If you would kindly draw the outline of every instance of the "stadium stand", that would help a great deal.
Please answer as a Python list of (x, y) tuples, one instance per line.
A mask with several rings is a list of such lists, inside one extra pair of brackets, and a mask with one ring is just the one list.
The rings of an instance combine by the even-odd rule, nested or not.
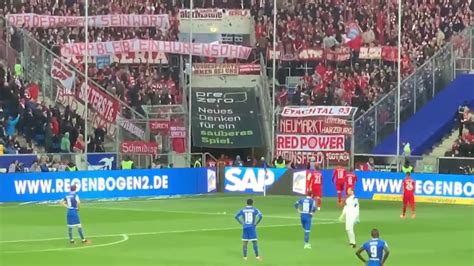
[[(293, 5), (289, 1), (278, 13), (277, 32), (280, 66), (277, 77), (280, 84), (286, 84), (280, 90), (278, 97), (280, 105), (290, 104), (295, 105), (353, 105), (365, 110), (396, 86), (396, 66), (389, 54), (384, 54), (384, 50), (397, 45), (397, 1), (308, 1), (302, 0)], [(411, 0), (403, 2), (402, 70), (404, 78), (421, 65), (446, 43), (454, 33), (462, 31), (470, 22), (471, 14), (468, 1), (416, 1)], [(259, 46), (271, 48), (270, 37), (272, 30), (271, 4), (267, 1), (264, 6), (254, 13), (257, 24), (255, 30)], [(300, 55), (307, 49), (322, 49), (330, 53), (348, 53), (344, 59), (327, 59), (316, 63), (311, 60), (302, 60)], [(367, 59), (362, 52), (375, 48), (381, 48), (381, 56), (374, 60)]]
[[(397, 12), (396, 1), (329, 1), (314, 0), (285, 1), (278, 11), (277, 33), (278, 61), (277, 79), (282, 86), (277, 97), (279, 105), (354, 105), (365, 111), (381, 97), (396, 87), (396, 66), (394, 59), (393, 47), (397, 45)], [(456, 32), (462, 31), (470, 20), (469, 0), (422, 1), (408, 0), (404, 4), (403, 36), (402, 40), (403, 52), (402, 69), (405, 77), (430, 57)], [(89, 69), (90, 77), (108, 91), (140, 113), (142, 104), (177, 104), (183, 101), (177, 71), (144, 64), (129, 66), (115, 64), (99, 69), (91, 65)], [(91, 2), (89, 14), (169, 14), (171, 27), (166, 31), (153, 28), (92, 28), (89, 32), (89, 41), (104, 41), (134, 38), (175, 41), (179, 39), (179, 25), (178, 10), (189, 6), (189, 1), (111, 1), (97, 0)], [(72, 151), (79, 134), (85, 135), (82, 119), (75, 114), (38, 104), (33, 105), (28, 99), (30, 93), (28, 81), (11, 81), (8, 90), (16, 83), (13, 95), (19, 93), (19, 97), (13, 96), (21, 108), (15, 109), (2, 103), (3, 109), (14, 114), (20, 112), (20, 118), (16, 128), (19, 134), (25, 136), (25, 144), (34, 140), (41, 146), (47, 145), (46, 151), (55, 151), (58, 142), (53, 140), (49, 149), (49, 140), (45, 136), (56, 119), (60, 125), (59, 136), (69, 133)], [(249, 8), (255, 19), (256, 50), (267, 55), (267, 59), (277, 56), (268, 52), (272, 38), (272, 1), (216, 1), (195, 1), (195, 8), (209, 7), (226, 8)], [(33, 13), (53, 15), (84, 15), (84, 1), (69, 0), (61, 1), (40, 0), (21, 3), (4, 1), (0, 4), (1, 14), (22, 13)], [(84, 30), (80, 28), (40, 29), (26, 29), (47, 47), (59, 55), (59, 46), (64, 43), (84, 41)], [(335, 60), (307, 60), (299, 57), (300, 52), (311, 48), (332, 55)], [(30, 117), (30, 112), (41, 116), (41, 120), (33, 116), (34, 121), (45, 121), (45, 124), (36, 126), (33, 133), (22, 128)], [(374, 50), (380, 54), (376, 59), (369, 59), (368, 53)], [(73, 65), (83, 72), (84, 64), (71, 61)], [(13, 35), (11, 41), (11, 47), (20, 47)], [(6, 28), (0, 35), (5, 39)], [(13, 146), (5, 142), (5, 147)], [(290, 84), (289, 80), (297, 81)], [(65, 121), (69, 126), (63, 126)], [(100, 142), (94, 146), (101, 146)]]

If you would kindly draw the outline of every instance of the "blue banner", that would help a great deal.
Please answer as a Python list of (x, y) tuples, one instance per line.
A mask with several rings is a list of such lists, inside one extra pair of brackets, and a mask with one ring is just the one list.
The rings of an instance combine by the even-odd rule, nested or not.
[(37, 155), (3, 155), (1, 156), (0, 157), (0, 168), (5, 169), (5, 171), (8, 171), (9, 165), (17, 160), (21, 165), (22, 163), (25, 168), (30, 168), (34, 161), (38, 159)]
[(268, 168), (257, 168), (235, 167), (226, 167), (225, 172), (224, 191), (227, 192), (257, 193), (263, 193), (264, 187), (271, 187), (274, 183), (278, 181), (287, 170), (288, 169)]
[[(474, 204), (474, 179), (472, 175), (458, 175), (436, 174), (412, 174), (412, 178), (414, 179), (416, 184), (415, 191), (415, 195), (424, 202), (456, 203), (467, 204), (471, 203)], [(358, 179), (356, 186), (355, 193), (359, 198), (363, 198), (383, 200), (398, 200), (398, 196), (402, 194), (403, 190), (403, 186), (402, 182), (405, 177), (404, 173), (372, 172), (356, 172)], [(327, 179), (331, 178), (328, 172), (325, 177)]]
[[(225, 192), (256, 193), (262, 193), (265, 184), (266, 192), (271, 195), (300, 195), (306, 193), (306, 170), (279, 169), (271, 168), (267, 169), (267, 173), (264, 168), (251, 168), (227, 167), (225, 170)], [(474, 179), (472, 175), (423, 174), (412, 174), (412, 177), (415, 181), (415, 195), (417, 202), (443, 203), (454, 204), (467, 204), (474, 205)], [(406, 175), (402, 173), (380, 172), (369, 172), (356, 171), (357, 181), (355, 187), (355, 196), (362, 199), (385, 200), (400, 201), (403, 190), (403, 180)], [(333, 170), (323, 170), (322, 193), (324, 197), (337, 197), (336, 187), (332, 182)]]
[(193, 168), (189, 169), (164, 169), (113, 171), (89, 171), (67, 172), (34, 173), (12, 174), (5, 174), (0, 176), (0, 202), (14, 202), (37, 201), (58, 200), (64, 197), (69, 190), (70, 186), (74, 184), (77, 185), (80, 197), (84, 199), (128, 197), (185, 195), (206, 193), (210, 190), (213, 191), (215, 185), (208, 181), (212, 179), (213, 173), (204, 168)]
[(87, 155), (88, 165), (88, 170), (113, 170), (117, 169), (117, 154), (113, 153), (96, 153), (94, 154), (89, 154)]
[(98, 69), (103, 69), (110, 66), (111, 62), (111, 60), (110, 56), (96, 56), (96, 65)]

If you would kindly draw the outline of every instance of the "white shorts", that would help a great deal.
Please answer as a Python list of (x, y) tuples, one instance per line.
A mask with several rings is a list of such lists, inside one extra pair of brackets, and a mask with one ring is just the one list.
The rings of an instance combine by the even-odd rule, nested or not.
[(346, 216), (345, 227), (346, 230), (353, 230), (357, 220), (357, 217)]

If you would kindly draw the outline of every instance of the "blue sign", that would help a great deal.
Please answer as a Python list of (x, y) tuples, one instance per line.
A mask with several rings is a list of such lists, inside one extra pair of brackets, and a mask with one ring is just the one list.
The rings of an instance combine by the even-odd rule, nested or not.
[(117, 154), (113, 153), (97, 153), (95, 154), (89, 154), (87, 155), (88, 165), (88, 170), (113, 170), (117, 169)]
[(2, 168), (8, 170), (10, 164), (16, 161), (19, 163), (23, 164), (25, 168), (30, 168), (34, 161), (38, 159), (37, 155), (3, 155), (1, 156), (0, 157), (0, 168)]
[(234, 167), (225, 167), (225, 179), (224, 184), (225, 188), (224, 191), (227, 192), (257, 193), (262, 193), (264, 190), (264, 186), (267, 187), (271, 186), (281, 178), (281, 176), (289, 169), (273, 168), (256, 168)]
[(14, 174), (5, 174), (0, 177), (0, 202), (14, 202), (37, 201), (58, 200), (63, 198), (73, 184), (77, 185), (80, 197), (85, 199), (104, 198), (130, 197), (149, 196), (161, 196), (199, 194), (208, 193), (208, 169), (203, 168), (161, 169), (139, 170), (91, 171), (67, 172), (34, 173)]
[[(474, 198), (474, 180), (472, 176), (468, 175), (425, 174), (412, 174), (412, 178), (414, 179), (416, 184), (415, 191), (416, 196), (451, 198)], [(402, 194), (403, 190), (403, 180), (406, 176), (402, 173), (372, 172), (356, 172), (358, 179), (355, 190), (355, 194), (360, 198), (367, 198), (371, 199), (378, 195), (385, 195)], [(326, 179), (330, 176), (327, 174)]]
[(110, 56), (97, 56), (96, 59), (96, 65), (98, 69), (103, 69), (109, 66), (110, 66), (111, 62)]

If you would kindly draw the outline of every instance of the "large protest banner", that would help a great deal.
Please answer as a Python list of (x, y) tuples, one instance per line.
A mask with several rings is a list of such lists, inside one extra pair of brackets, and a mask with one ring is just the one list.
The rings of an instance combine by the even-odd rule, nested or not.
[(193, 88), (192, 95), (192, 133), (194, 146), (202, 147), (223, 148), (238, 148), (259, 147), (263, 145), (260, 122), (257, 109), (256, 95), (253, 88), (224, 89), (206, 88)]
[(72, 43), (64, 44), (61, 48), (61, 55), (65, 57), (78, 56), (84, 56), (87, 49), (89, 56), (101, 56), (119, 54), (126, 54), (132, 52), (160, 52), (176, 54), (212, 57), (223, 57), (230, 58), (247, 59), (252, 51), (252, 48), (238, 45), (207, 43), (194, 43), (162, 41), (134, 39), (127, 40), (100, 42), (94, 42), (88, 43), (87, 48), (85, 43)]
[[(162, 29), (168, 29), (170, 25), (169, 20), (169, 16), (166, 14), (114, 14), (110, 15), (106, 15), (88, 16), (88, 27), (95, 27), (156, 27)], [(20, 14), (10, 14), (6, 16), (10, 24), (16, 27), (39, 28), (51, 28), (74, 27), (84, 27), (86, 23), (84, 16), (56, 16), (42, 15), (31, 13), (24, 13)]]
[(327, 106), (313, 106), (309, 107), (297, 106), (290, 106), (284, 108), (279, 116), (275, 146), (276, 155), (281, 156), (287, 160), (298, 165), (306, 164), (310, 158), (314, 157), (317, 163), (325, 166), (338, 164), (345, 165), (349, 165), (351, 157), (352, 139), (353, 128), (351, 119), (356, 109), (351, 107)]

